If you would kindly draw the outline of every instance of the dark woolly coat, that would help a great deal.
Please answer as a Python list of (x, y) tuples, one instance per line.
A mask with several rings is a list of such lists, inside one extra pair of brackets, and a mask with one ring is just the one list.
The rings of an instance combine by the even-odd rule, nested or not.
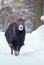
[[(9, 27), (7, 28), (7, 30), (5, 31), (5, 36), (8, 43), (8, 44), (12, 44), (13, 48), (16, 48), (17, 46), (19, 46), (19, 48), (22, 47), (22, 45), (24, 45), (24, 40), (25, 40), (25, 26), (24, 29), (21, 31), (18, 30), (18, 27), (16, 23), (13, 23), (9, 25)], [(15, 31), (13, 32), (13, 25), (16, 25)], [(15, 32), (15, 33), (14, 32)]]

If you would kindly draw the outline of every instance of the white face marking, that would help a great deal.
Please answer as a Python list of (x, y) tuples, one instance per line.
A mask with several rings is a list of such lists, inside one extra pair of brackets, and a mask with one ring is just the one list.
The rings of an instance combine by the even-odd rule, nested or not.
[(19, 25), (19, 26), (18, 30), (22, 31), (23, 29), (23, 25)]

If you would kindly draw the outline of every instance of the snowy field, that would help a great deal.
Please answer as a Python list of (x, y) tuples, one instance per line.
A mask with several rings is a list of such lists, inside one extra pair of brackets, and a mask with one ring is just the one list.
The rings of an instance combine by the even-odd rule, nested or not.
[(25, 39), (25, 45), (21, 48), (20, 55), (19, 56), (11, 55), (10, 52), (10, 47), (9, 47), (4, 35), (4, 32), (0, 32), (0, 65), (44, 65), (44, 25), (41, 26), (36, 30), (31, 33), (27, 33)]

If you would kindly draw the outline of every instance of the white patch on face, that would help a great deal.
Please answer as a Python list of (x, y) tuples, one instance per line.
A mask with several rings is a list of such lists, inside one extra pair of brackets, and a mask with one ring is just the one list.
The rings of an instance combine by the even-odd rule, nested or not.
[(23, 29), (23, 25), (19, 25), (19, 26), (18, 30), (22, 31)]

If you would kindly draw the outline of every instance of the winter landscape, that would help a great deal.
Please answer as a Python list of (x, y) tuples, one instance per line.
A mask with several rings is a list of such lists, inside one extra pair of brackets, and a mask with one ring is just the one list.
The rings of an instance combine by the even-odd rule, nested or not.
[(25, 37), (25, 43), (24, 41), (25, 45), (21, 48), (20, 53), (20, 55), (19, 56), (11, 55), (10, 52), (10, 48), (8, 44), (4, 35), (4, 32), (0, 32), (0, 65), (44, 65), (44, 25), (41, 25), (41, 26), (31, 33), (27, 33)]

